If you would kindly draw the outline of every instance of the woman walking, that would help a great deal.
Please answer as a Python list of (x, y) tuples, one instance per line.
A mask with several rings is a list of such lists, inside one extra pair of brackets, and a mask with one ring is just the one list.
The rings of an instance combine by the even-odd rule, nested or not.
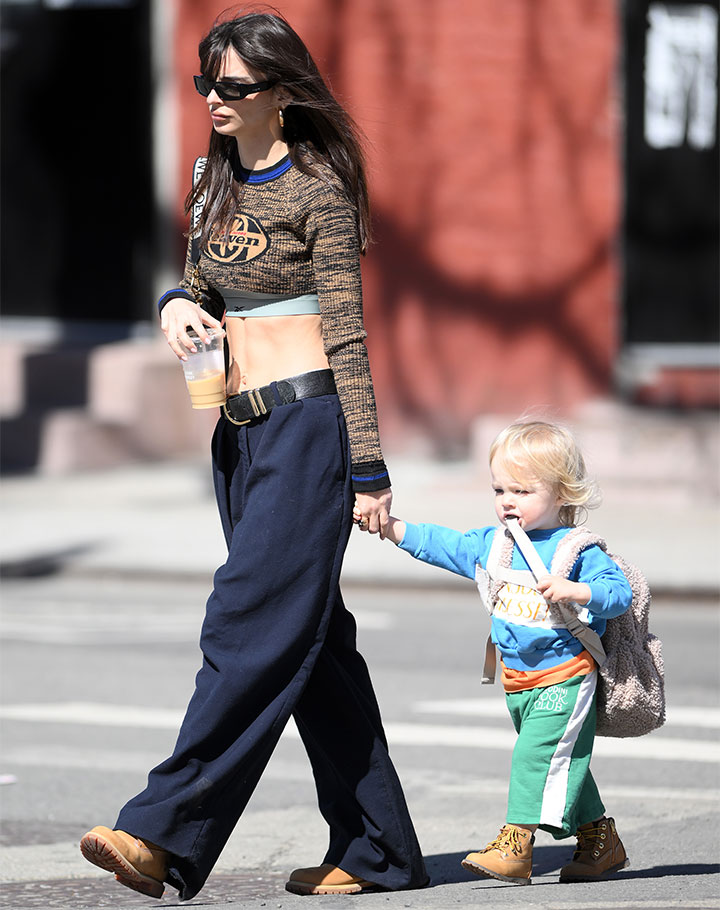
[(242, 813), (290, 716), (294, 717), (313, 768), (320, 808), (330, 828), (329, 848), (321, 866), (292, 871), (286, 888), (300, 894), (352, 893), (372, 888), (403, 889), (423, 886), (428, 879), (399, 780), (392, 764), (367, 668), (356, 648), (355, 622), (340, 598), (339, 577), (356, 498), (367, 529), (383, 536), (391, 501), (390, 482), (380, 447), (373, 390), (364, 339), (359, 256), (368, 242), (369, 214), (363, 159), (353, 122), (330, 93), (302, 41), (284, 20), (275, 14), (252, 13), (215, 25), (199, 45), (201, 71), (194, 84), (207, 103), (213, 128), (204, 172), (187, 197), (189, 211), (202, 202), (202, 213), (190, 239), (184, 280), (160, 299), (161, 325), (172, 351), (183, 358), (190, 327), (202, 337), (221, 324), (196, 303), (197, 292), (223, 301), (228, 351), (227, 398), (211, 444), (216, 495), (228, 549), (227, 561), (216, 573), (201, 634), (203, 661), (173, 755), (150, 772), (147, 788), (122, 809), (114, 829), (95, 827), (80, 842), (84, 856), (135, 890), (160, 898), (166, 882), (179, 889), (183, 901), (198, 894)]

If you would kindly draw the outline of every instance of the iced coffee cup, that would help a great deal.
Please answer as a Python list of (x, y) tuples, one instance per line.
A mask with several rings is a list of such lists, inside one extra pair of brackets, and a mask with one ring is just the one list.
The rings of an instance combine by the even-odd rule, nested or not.
[(222, 406), (226, 399), (226, 387), (223, 345), (224, 331), (208, 327), (207, 332), (210, 340), (205, 344), (194, 331), (187, 332), (197, 350), (193, 352), (183, 345), (187, 360), (182, 362), (184, 374), (191, 400), (191, 404), (194, 409), (204, 409)]

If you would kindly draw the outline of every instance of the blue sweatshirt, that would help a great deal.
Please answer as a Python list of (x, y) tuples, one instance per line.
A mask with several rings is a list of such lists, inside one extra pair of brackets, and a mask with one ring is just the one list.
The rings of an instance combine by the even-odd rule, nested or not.
[[(529, 589), (506, 585), (500, 595), (492, 620), (492, 639), (500, 651), (503, 662), (509, 669), (530, 671), (545, 669), (565, 662), (581, 652), (584, 646), (566, 629), (554, 627), (541, 595)], [(491, 526), (470, 530), (464, 533), (436, 525), (406, 523), (405, 535), (398, 546), (418, 559), (474, 580), (477, 566), (485, 567), (496, 528)], [(633, 597), (630, 585), (617, 564), (599, 547), (591, 546), (581, 552), (568, 578), (589, 585), (592, 598), (579, 615), (600, 635), (604, 633), (607, 619), (621, 614), (629, 608)], [(529, 536), (548, 571), (558, 543), (571, 528), (559, 527), (553, 529), (530, 531)], [(512, 569), (530, 570), (518, 547), (513, 548)], [(531, 609), (533, 596), (536, 602)]]

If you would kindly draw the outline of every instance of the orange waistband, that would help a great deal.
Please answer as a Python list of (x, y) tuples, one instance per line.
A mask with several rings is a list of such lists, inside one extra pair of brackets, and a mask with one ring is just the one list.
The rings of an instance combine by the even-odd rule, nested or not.
[(586, 675), (596, 669), (596, 663), (592, 657), (587, 651), (583, 650), (579, 654), (564, 662), (555, 666), (534, 671), (522, 671), (509, 668), (501, 661), (502, 673), (501, 679), (505, 692), (516, 692), (538, 687), (547, 687), (567, 680), (576, 676)]

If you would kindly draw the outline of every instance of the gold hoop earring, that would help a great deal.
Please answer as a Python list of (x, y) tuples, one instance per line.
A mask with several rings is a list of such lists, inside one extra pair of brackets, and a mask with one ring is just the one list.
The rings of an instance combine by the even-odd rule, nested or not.
[(284, 129), (284, 116), (283, 111), (282, 109), (278, 109), (278, 114), (279, 124), (282, 130), (283, 127)]

